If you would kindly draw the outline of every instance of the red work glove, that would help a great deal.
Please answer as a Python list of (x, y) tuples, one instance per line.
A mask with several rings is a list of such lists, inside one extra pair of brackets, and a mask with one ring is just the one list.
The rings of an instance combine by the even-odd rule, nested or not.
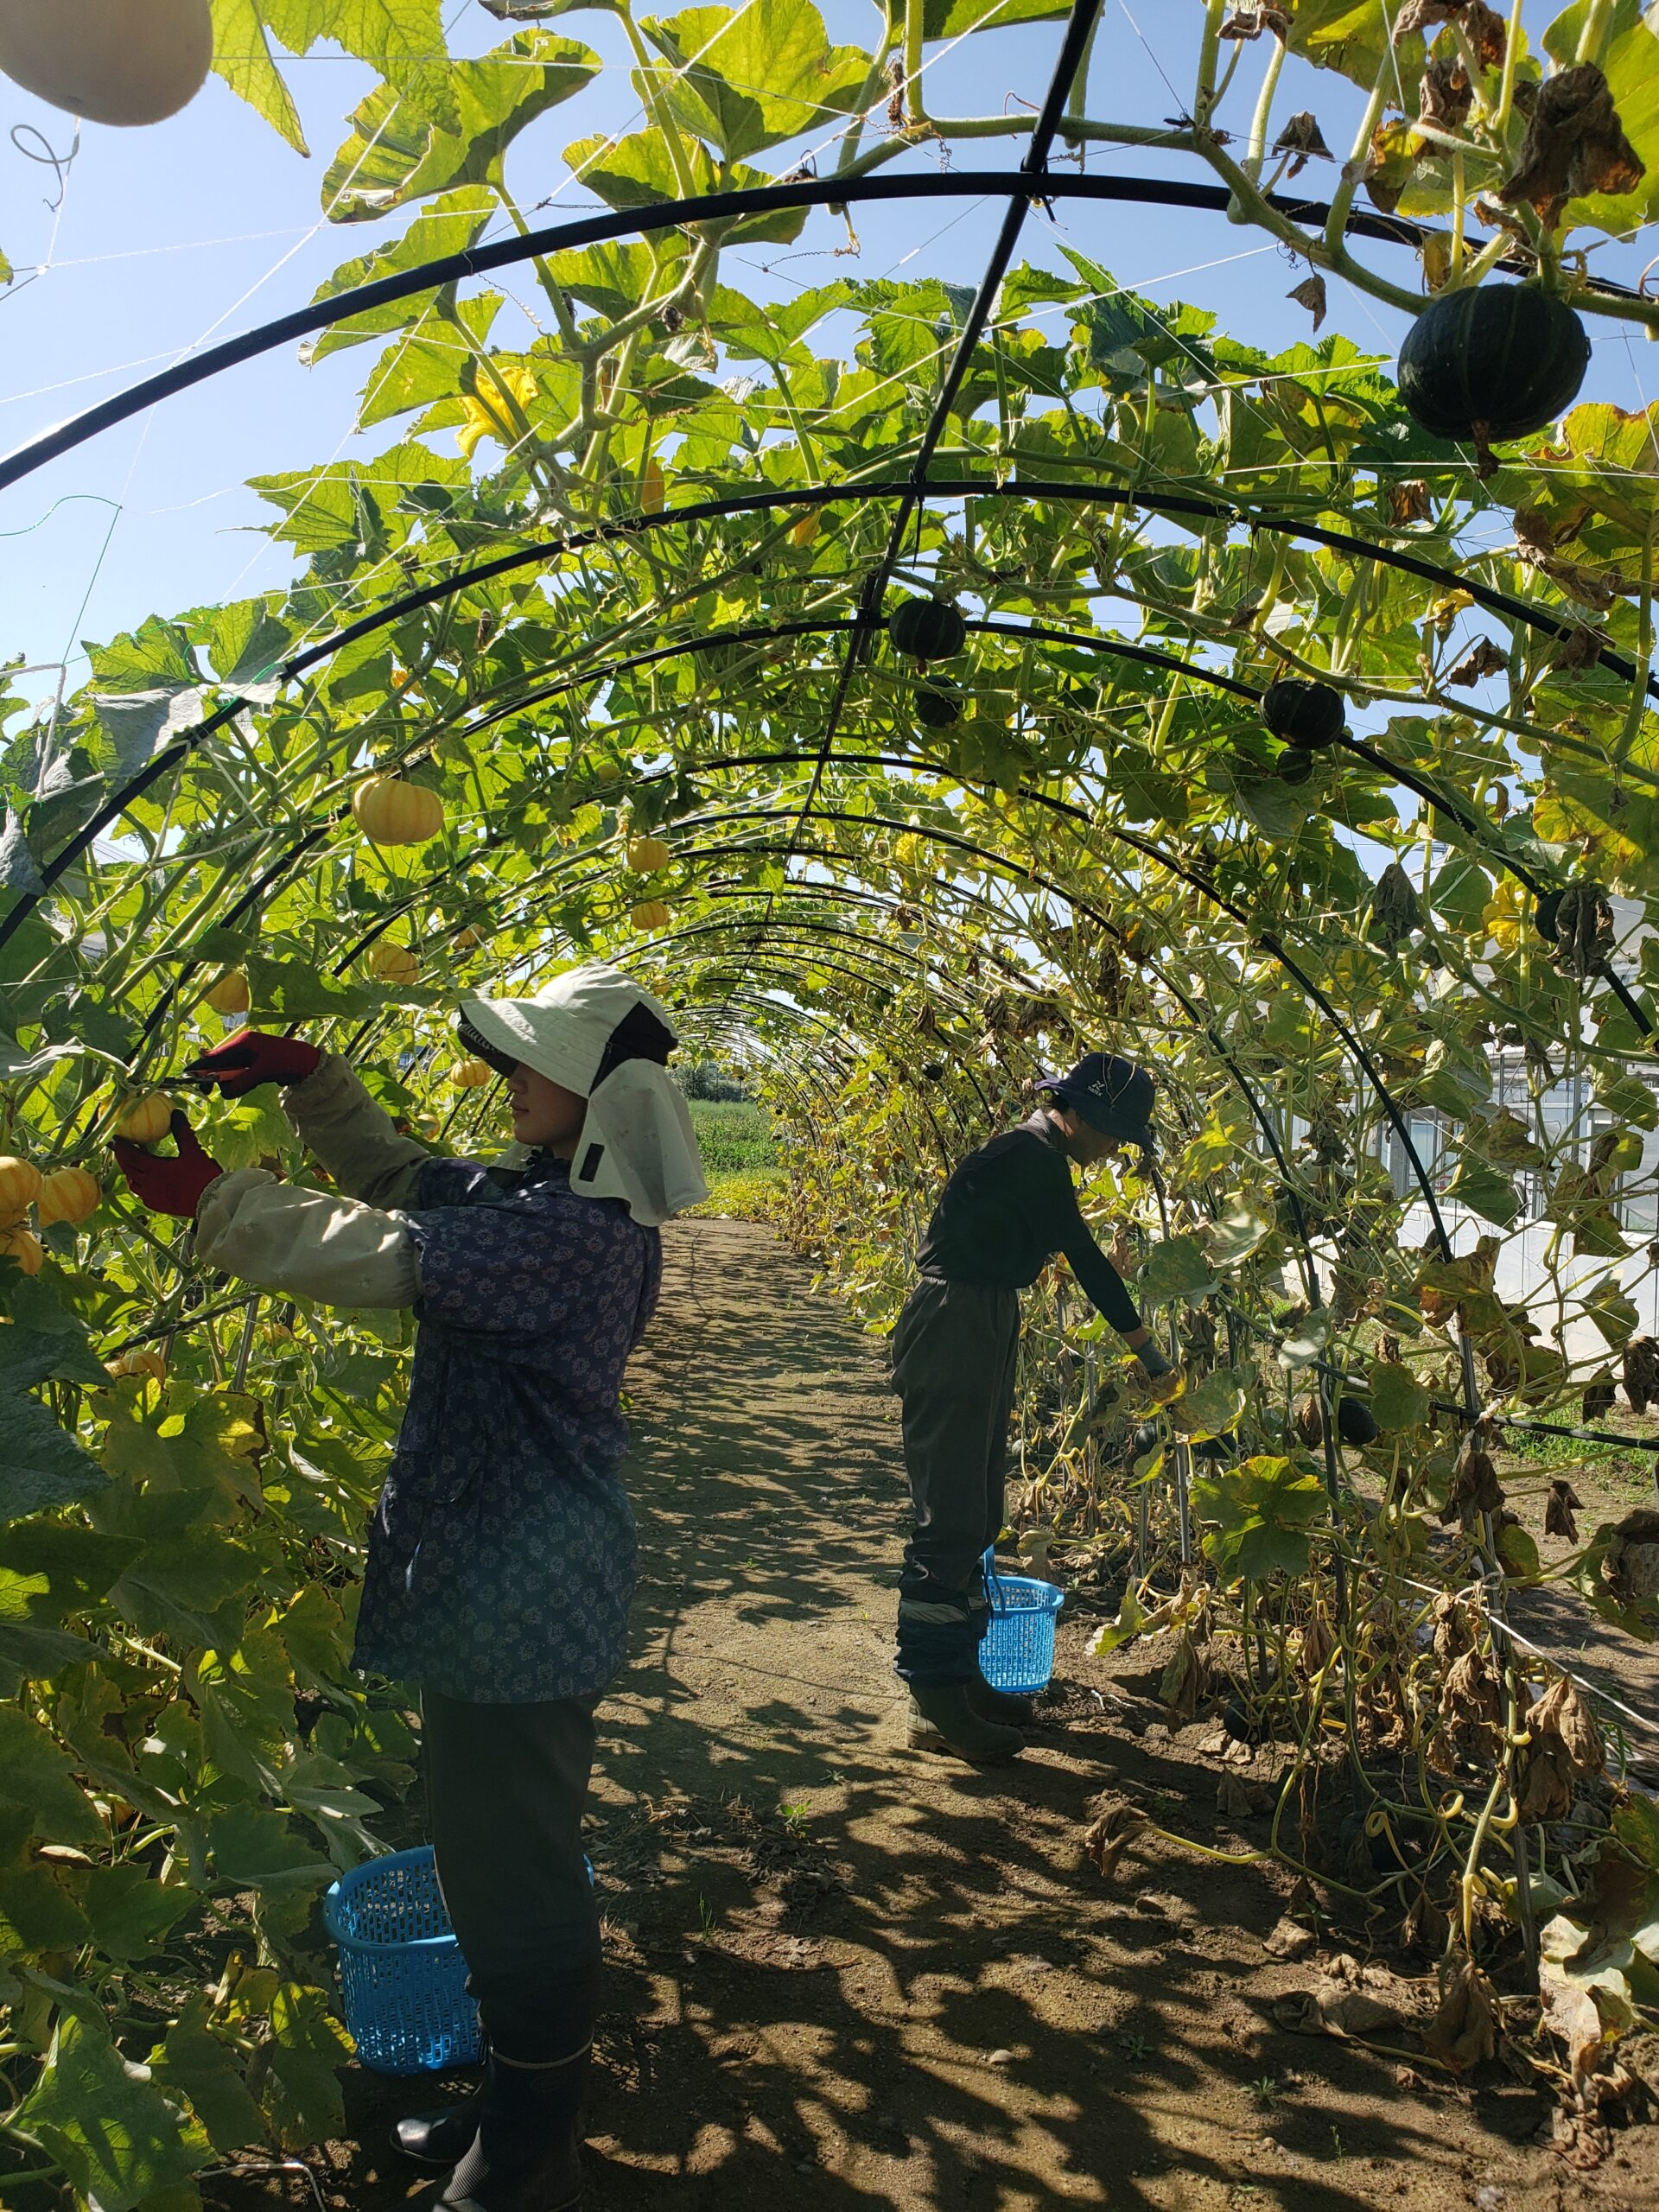
[(299, 1039), (253, 1030), (244, 1030), (213, 1049), (200, 1055), (182, 1071), (182, 1078), (209, 1090), (216, 1085), (226, 1099), (238, 1099), (266, 1082), (285, 1084), (302, 1080), (315, 1071), (323, 1057), (319, 1049)]
[(193, 1221), (204, 1192), (224, 1172), (201, 1146), (182, 1110), (174, 1111), (169, 1127), (177, 1146), (177, 1158), (161, 1157), (127, 1140), (115, 1139), (111, 1147), (121, 1171), (133, 1193), (148, 1210)]

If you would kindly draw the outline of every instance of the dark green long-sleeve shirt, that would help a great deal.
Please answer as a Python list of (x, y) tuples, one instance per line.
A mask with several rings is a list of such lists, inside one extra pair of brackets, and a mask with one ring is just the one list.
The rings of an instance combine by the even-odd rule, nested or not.
[(1084, 1292), (1115, 1331), (1128, 1336), (1141, 1325), (1140, 1315), (1119, 1274), (1095, 1240), (1082, 1216), (1061, 1131), (1040, 1111), (1025, 1123), (989, 1141), (963, 1160), (947, 1181), (924, 1239), (918, 1263), (923, 1275), (972, 1285), (1019, 1289), (1030, 1286), (1053, 1254), (1062, 1253)]

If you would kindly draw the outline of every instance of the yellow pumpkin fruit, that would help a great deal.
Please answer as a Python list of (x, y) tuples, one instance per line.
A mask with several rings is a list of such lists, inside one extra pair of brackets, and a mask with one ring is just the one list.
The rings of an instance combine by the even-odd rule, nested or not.
[(381, 938), (369, 949), (365, 963), (369, 974), (377, 980), (399, 985), (413, 984), (417, 979), (420, 972), (418, 960), (410, 948), (389, 938)]
[(667, 903), (660, 899), (650, 899), (636, 903), (630, 911), (633, 927), (641, 931), (655, 931), (666, 926), (670, 918), (670, 910)]
[(204, 995), (204, 1004), (222, 1015), (234, 1015), (247, 1013), (252, 1001), (247, 976), (239, 970), (225, 970)]
[(173, 1103), (165, 1093), (157, 1092), (133, 1100), (124, 1107), (116, 1122), (116, 1133), (124, 1139), (143, 1146), (156, 1143), (169, 1132)]
[(0, 1155), (0, 1226), (10, 1226), (21, 1222), (29, 1205), (40, 1196), (43, 1180), (41, 1172), (30, 1163), (18, 1157)]
[(627, 865), (632, 872), (640, 874), (649, 874), (667, 867), (671, 857), (669, 846), (661, 839), (649, 836), (638, 836), (629, 839), (626, 847)]
[(0, 68), (36, 97), (80, 118), (110, 125), (137, 126), (157, 123), (180, 111), (200, 90), (213, 61), (213, 34), (209, 0), (0, 0)]
[(469, 926), (460, 932), (455, 940), (456, 950), (465, 951), (480, 948), (483, 943), (482, 936), (475, 927)]
[(77, 1224), (87, 1219), (101, 1204), (101, 1185), (88, 1171), (74, 1166), (58, 1169), (45, 1177), (36, 1202), (38, 1220), (42, 1226), (60, 1223)]
[(639, 505), (641, 512), (648, 513), (660, 512), (664, 509), (665, 491), (664, 474), (660, 465), (654, 456), (645, 461), (641, 476)]
[(796, 524), (789, 531), (789, 543), (798, 547), (804, 547), (813, 543), (820, 533), (823, 518), (821, 510), (815, 509)]
[(359, 786), (353, 798), (352, 812), (359, 829), (371, 842), (384, 846), (410, 845), (426, 842), (444, 828), (445, 812), (442, 795), (427, 786), (410, 783), (394, 776), (372, 777)]
[(470, 1090), (486, 1086), (493, 1079), (493, 1072), (486, 1062), (476, 1057), (467, 1057), (455, 1063), (449, 1071), (449, 1079), (455, 1087)]
[(43, 1248), (38, 1237), (26, 1228), (13, 1227), (0, 1232), (0, 1257), (9, 1258), (15, 1262), (25, 1275), (33, 1276), (40, 1273), (44, 1255)]
[(106, 1364), (107, 1373), (117, 1378), (142, 1376), (161, 1382), (166, 1380), (166, 1362), (162, 1352), (152, 1347), (135, 1347)]

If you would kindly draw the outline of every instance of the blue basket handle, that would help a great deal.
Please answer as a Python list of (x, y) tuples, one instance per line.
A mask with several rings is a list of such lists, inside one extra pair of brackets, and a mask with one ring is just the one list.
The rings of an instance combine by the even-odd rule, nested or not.
[[(986, 1548), (982, 1561), (982, 1573), (988, 1593), (1000, 1592), (1000, 1582), (995, 1566), (995, 1543)], [(993, 1596), (991, 1601), (994, 1608), (997, 1599)]]

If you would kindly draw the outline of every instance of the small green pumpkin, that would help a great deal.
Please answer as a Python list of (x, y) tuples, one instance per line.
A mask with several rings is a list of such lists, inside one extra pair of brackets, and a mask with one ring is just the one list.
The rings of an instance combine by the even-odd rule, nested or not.
[(1280, 779), (1290, 785), (1299, 785), (1307, 782), (1313, 773), (1314, 763), (1311, 753), (1306, 748), (1289, 747), (1274, 765)]
[(966, 640), (966, 624), (961, 613), (951, 602), (930, 599), (912, 598), (901, 602), (888, 620), (888, 633), (897, 652), (921, 662), (953, 657), (962, 651)]
[(1346, 722), (1343, 696), (1329, 684), (1287, 677), (1270, 685), (1262, 697), (1262, 714), (1268, 731), (1288, 745), (1313, 749), (1329, 746), (1339, 740)]
[(943, 677), (917, 685), (913, 696), (912, 709), (916, 721), (924, 727), (935, 729), (951, 727), (960, 721), (963, 710), (963, 698), (958, 688)]
[(1351, 1446), (1361, 1449), (1375, 1441), (1378, 1434), (1378, 1425), (1370, 1408), (1363, 1401), (1344, 1395), (1339, 1400), (1337, 1409), (1337, 1427), (1342, 1441)]
[(1418, 423), (1435, 437), (1485, 444), (1530, 435), (1554, 422), (1577, 397), (1592, 356), (1589, 341), (1579, 316), (1561, 299), (1531, 284), (1493, 284), (1443, 293), (1430, 302), (1408, 331), (1398, 359), (1398, 387), (1402, 399)]

